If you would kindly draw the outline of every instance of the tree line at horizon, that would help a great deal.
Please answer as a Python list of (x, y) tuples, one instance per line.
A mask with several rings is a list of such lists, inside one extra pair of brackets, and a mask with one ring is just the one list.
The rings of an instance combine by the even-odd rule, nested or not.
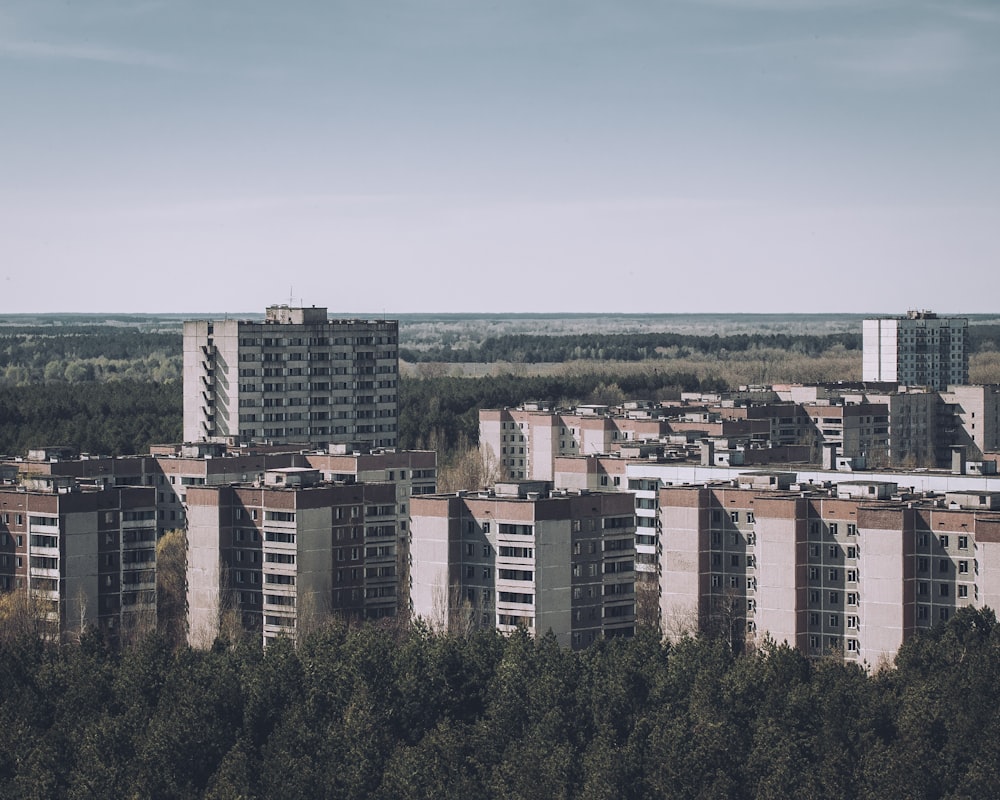
[[(836, 351), (858, 352), (863, 337), (858, 332), (818, 334), (772, 333), (702, 334), (668, 333), (590, 333), (570, 334), (513, 334), (484, 337), (482, 341), (452, 346), (444, 335), (440, 344), (418, 347), (400, 347), (400, 358), (407, 363), (513, 363), (530, 364), (581, 361), (655, 362), (709, 357), (726, 360), (764, 351), (814, 358)], [(128, 379), (161, 382), (180, 379), (182, 367), (182, 335), (178, 332), (151, 331), (129, 326), (83, 324), (58, 326), (35, 326), (0, 328), (0, 384), (19, 385), (42, 382), (79, 382)], [(972, 353), (1000, 351), (1000, 324), (970, 326), (970, 344)]]
[(908, 639), (894, 661), (871, 673), (835, 658), (811, 660), (795, 649), (769, 642), (738, 656), (720, 638), (686, 638), (671, 645), (653, 634), (602, 641), (578, 653), (559, 646), (554, 637), (481, 631), (464, 636), (433, 633), (421, 625), (329, 624), (296, 644), (282, 639), (263, 650), (258, 639), (219, 639), (210, 650), (171, 647), (162, 636), (149, 635), (116, 652), (89, 630), (76, 643), (59, 646), (0, 627), (0, 718), (8, 735), (0, 754), (0, 796), (51, 798), (135, 797), (156, 798), (437, 798), (612, 799), (844, 797), (962, 798), (994, 796), (1000, 786), (1000, 630), (991, 611), (965, 608), (946, 623)]

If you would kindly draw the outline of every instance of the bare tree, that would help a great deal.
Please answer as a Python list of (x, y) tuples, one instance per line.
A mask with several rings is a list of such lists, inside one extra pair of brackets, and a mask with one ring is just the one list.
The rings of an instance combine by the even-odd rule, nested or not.
[(173, 647), (181, 647), (186, 643), (187, 631), (186, 560), (186, 536), (183, 529), (168, 530), (159, 540), (156, 549), (156, 628), (166, 637)]
[(660, 593), (658, 577), (654, 574), (644, 573), (637, 573), (635, 587), (636, 609), (636, 623), (638, 627), (660, 631)]

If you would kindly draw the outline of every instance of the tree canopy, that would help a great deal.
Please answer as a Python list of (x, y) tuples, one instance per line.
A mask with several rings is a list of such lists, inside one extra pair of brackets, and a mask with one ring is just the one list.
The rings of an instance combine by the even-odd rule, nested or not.
[(155, 634), (118, 653), (89, 633), (77, 644), (56, 647), (23, 630), (0, 638), (0, 716), (9, 735), (0, 755), (0, 783), (5, 797), (434, 798), (951, 797), (995, 796), (1000, 782), (1000, 631), (992, 612), (962, 609), (951, 621), (904, 644), (895, 663), (872, 674), (834, 660), (810, 660), (793, 648), (769, 643), (739, 657), (717, 638), (686, 639), (670, 646), (651, 635), (603, 641), (579, 653), (560, 648), (553, 638), (479, 632), (467, 637), (432, 634), (420, 626), (327, 626), (297, 645), (282, 639), (264, 651), (256, 643), (219, 641), (208, 652), (174, 648)]

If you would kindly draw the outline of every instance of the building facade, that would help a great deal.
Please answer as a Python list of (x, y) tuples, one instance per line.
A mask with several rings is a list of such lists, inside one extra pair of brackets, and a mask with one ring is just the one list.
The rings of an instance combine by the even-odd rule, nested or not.
[(632, 495), (626, 493), (550, 492), (545, 482), (500, 483), (492, 491), (414, 497), (411, 524), (411, 593), (413, 613), (438, 628), (465, 629), (486, 626), (509, 632), (521, 627), (539, 636), (551, 631), (562, 645), (581, 648), (602, 637), (633, 635), (635, 627), (635, 524)]
[(392, 447), (397, 443), (398, 415), (398, 321), (330, 320), (324, 307), (298, 308), (270, 306), (263, 321), (233, 320), (189, 321), (184, 324), (184, 441), (221, 440), (291, 442), (313, 446), (336, 442), (366, 442), (373, 446)]
[(100, 628), (111, 642), (156, 629), (156, 550), (155, 503), (152, 489), (133, 487), (83, 487), (69, 476), (42, 476), (17, 479), (10, 469), (0, 492), (0, 591), (24, 592), (31, 601), (51, 637), (77, 634), (91, 626)]
[(191, 487), (187, 494), (188, 516), (188, 563), (187, 568), (189, 640), (193, 646), (210, 646), (229, 612), (245, 630), (261, 636), (264, 643), (280, 636), (293, 638), (331, 614), (348, 619), (374, 619), (393, 616), (408, 609), (406, 586), (406, 515), (400, 512), (396, 487), (391, 483), (330, 483), (323, 481), (318, 469), (295, 467), (268, 471), (260, 484)]
[(995, 606), (1000, 600), (1000, 493), (965, 491), (929, 496), (901, 492), (896, 484), (871, 480), (846, 481), (831, 487), (794, 484), (794, 474), (759, 472), (722, 485), (664, 487), (660, 492), (662, 535), (661, 611), (664, 631), (670, 636), (709, 628), (726, 634), (737, 644), (769, 636), (814, 656), (835, 655), (871, 668), (890, 661), (906, 638), (918, 630), (948, 619), (961, 605)]
[(895, 382), (904, 385), (924, 385), (939, 391), (946, 389), (949, 384), (967, 384), (969, 371), (968, 318), (939, 317), (930, 311), (911, 311), (904, 317), (867, 319), (863, 321), (863, 380)]

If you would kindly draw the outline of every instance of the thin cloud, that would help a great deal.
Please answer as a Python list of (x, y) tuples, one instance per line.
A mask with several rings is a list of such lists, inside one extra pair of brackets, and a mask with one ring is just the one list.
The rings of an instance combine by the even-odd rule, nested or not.
[(51, 42), (34, 40), (30, 41), (9, 40), (0, 42), (0, 56), (20, 59), (91, 62), (144, 67), (154, 69), (177, 71), (184, 68), (182, 63), (173, 57), (145, 51), (109, 46)]
[(856, 40), (841, 42), (838, 52), (828, 59), (831, 66), (840, 70), (877, 78), (894, 79), (922, 79), (935, 76), (946, 77), (966, 69), (973, 63), (972, 46), (962, 36), (949, 32), (916, 32), (908, 35), (868, 40)]
[(862, 78), (879, 82), (923, 81), (933, 78), (947, 78), (976, 66), (981, 60), (976, 45), (969, 37), (953, 31), (918, 30), (907, 33), (879, 36), (812, 35), (778, 40), (771, 39), (748, 43), (721, 44), (697, 49), (710, 55), (753, 60), (760, 62), (783, 62), (801, 65), (812, 64), (815, 69), (835, 77)]

